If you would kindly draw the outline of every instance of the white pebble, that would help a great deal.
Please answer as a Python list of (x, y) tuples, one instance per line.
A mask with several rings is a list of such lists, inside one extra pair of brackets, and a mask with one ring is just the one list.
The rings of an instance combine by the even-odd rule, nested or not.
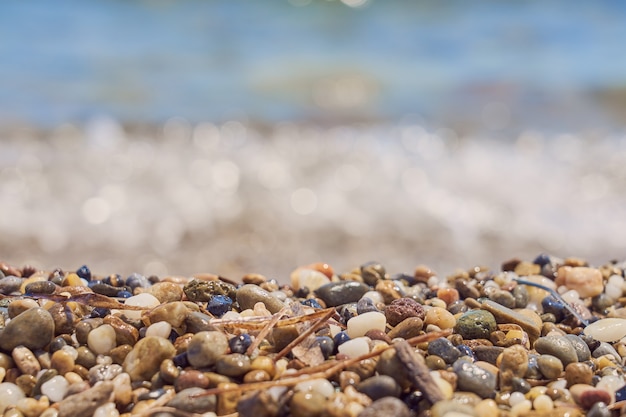
[(565, 301), (570, 304), (573, 304), (581, 300), (578, 292), (575, 290), (569, 290), (561, 294), (561, 295), (564, 301)]
[(521, 402), (525, 400), (525, 397), (523, 393), (515, 391), (517, 392), (511, 392), (509, 399), (509, 405), (512, 407)]
[[(159, 306), (160, 302), (156, 297), (151, 294), (147, 293), (140, 293), (142, 294), (135, 295), (125, 300), (125, 305), (132, 306), (143, 307), (147, 309)], [(140, 319), (143, 311), (137, 310), (123, 310), (127, 318), (134, 319)]]
[(237, 320), (241, 318), (240, 314), (237, 312), (232, 310), (227, 312), (221, 317), (221, 320)]
[(296, 385), (295, 388), (296, 391), (314, 391), (322, 395), (327, 398), (331, 396), (335, 392), (333, 385), (326, 379), (320, 378), (302, 382)]
[(114, 348), (116, 347), (116, 337), (114, 328), (108, 324), (104, 324), (89, 332), (87, 340), (87, 343), (90, 350), (95, 353), (104, 355), (110, 352)]
[(0, 413), (4, 413), (5, 409), (10, 406), (14, 405), (21, 399), (25, 398), (24, 392), (15, 384), (8, 382), (0, 383)]
[(347, 333), (350, 338), (354, 338), (363, 336), (370, 330), (378, 330), (385, 331), (386, 323), (386, 318), (383, 313), (374, 311), (361, 314), (348, 320), (347, 325)]
[(624, 386), (624, 382), (621, 377), (616, 376), (612, 375), (609, 375), (602, 377), (600, 381), (596, 384), (596, 388), (603, 389), (611, 395), (612, 403), (615, 399), (615, 392)]
[(69, 384), (67, 380), (62, 376), (58, 375), (53, 377), (41, 385), (41, 393), (46, 396), (52, 402), (58, 402), (62, 400), (65, 396), (68, 390)]
[(324, 274), (316, 270), (308, 269), (301, 269), (294, 271), (291, 276), (292, 287), (296, 290), (307, 287), (311, 291), (315, 291), (320, 287), (331, 282), (329, 278)]
[(511, 407), (511, 409), (509, 414), (511, 417), (515, 417), (528, 413), (532, 408), (532, 404), (530, 400), (524, 400)]
[(116, 407), (115, 403), (105, 403), (96, 409), (93, 414), (93, 417), (119, 417), (119, 413)]
[(351, 358), (360, 356), (366, 354), (370, 352), (369, 345), (370, 337), (357, 337), (341, 344), (338, 348), (338, 352), (346, 355)]
[(166, 321), (162, 321), (150, 325), (146, 330), (146, 337), (151, 336), (155, 336), (165, 338), (167, 339), (171, 333), (172, 327), (170, 323)]
[(553, 402), (551, 398), (547, 395), (545, 394), (541, 394), (536, 397), (533, 402), (533, 408), (538, 411), (542, 412), (546, 412), (552, 410), (553, 408)]
[(78, 355), (77, 349), (72, 346), (67, 345), (65, 346), (64, 346), (60, 349), (67, 353), (75, 360), (77, 359)]
[(604, 318), (606, 319), (601, 319), (587, 326), (584, 331), (585, 334), (601, 342), (611, 342), (619, 340), (626, 336), (626, 319), (618, 318)]
[(377, 291), (368, 291), (360, 298), (369, 298), (375, 305), (377, 304), (384, 303), (384, 300), (381, 293)]

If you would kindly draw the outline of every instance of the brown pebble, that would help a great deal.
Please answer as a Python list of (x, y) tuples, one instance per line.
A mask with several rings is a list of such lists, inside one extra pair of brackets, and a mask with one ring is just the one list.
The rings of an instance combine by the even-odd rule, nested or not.
[(339, 375), (339, 383), (341, 387), (342, 390), (345, 390), (345, 387), (350, 386), (354, 386), (361, 382), (361, 378), (360, 377), (357, 373), (350, 371), (342, 371)]
[(501, 356), (499, 370), (500, 368), (500, 388), (503, 390), (511, 390), (512, 378), (523, 378), (528, 369), (528, 352), (522, 345), (514, 345), (504, 349)]
[(75, 365), (75, 361), (73, 357), (70, 353), (66, 351), (61, 349), (53, 353), (51, 357), (51, 367), (56, 370), (59, 374), (64, 375), (68, 372), (72, 371)]
[(174, 363), (172, 359), (164, 359), (161, 364), (159, 372), (162, 379), (167, 383), (172, 384), (179, 376), (181, 371)]
[(27, 396), (31, 396), (34, 388), (37, 382), (37, 380), (34, 375), (29, 375), (23, 374), (16, 378), (15, 383)]
[(267, 278), (263, 275), (255, 273), (250, 273), (243, 276), (242, 280), (244, 284), (249, 284), (260, 285), (267, 281)]
[(442, 300), (448, 305), (460, 299), (459, 291), (453, 288), (442, 288), (437, 291), (437, 298), (441, 299)]
[(266, 356), (259, 356), (252, 360), (250, 367), (251, 370), (262, 370), (268, 373), (270, 377), (274, 377), (276, 371), (276, 367), (274, 361), (270, 357)]
[(13, 266), (9, 265), (4, 262), (0, 262), (0, 271), (6, 276), (12, 276), (21, 277), (22, 275), (21, 271)]
[(179, 392), (185, 389), (194, 387), (205, 388), (209, 387), (209, 378), (203, 373), (199, 371), (195, 370), (185, 370), (179, 373), (181, 374), (176, 379), (174, 383), (175, 390)]
[(364, 336), (368, 337), (373, 340), (378, 340), (383, 341), (389, 343), (391, 343), (391, 339), (384, 331), (377, 329), (372, 329), (368, 331), (367, 331)]
[(245, 374), (243, 379), (244, 383), (260, 382), (272, 380), (270, 376), (267, 371), (256, 369), (255, 370), (251, 370)]
[(174, 302), (170, 302), (156, 307), (148, 313), (147, 317), (150, 323), (153, 324), (162, 321), (166, 321), (174, 328), (180, 328), (184, 322), (189, 312), (184, 302), (179, 301)]
[(175, 283), (171, 282), (159, 282), (149, 287), (149, 293), (157, 298), (161, 303), (165, 303), (177, 301), (182, 301), (184, 294), (183, 290), (181, 286)]
[[(241, 397), (241, 392), (236, 390), (229, 392), (225, 392), (217, 396), (217, 401), (216, 414), (219, 416), (229, 415), (235, 413), (237, 408), (237, 404)], [(235, 388), (239, 385), (232, 383), (222, 383), (218, 384), (218, 389), (224, 389)]]
[(393, 301), (385, 308), (384, 313), (388, 323), (392, 326), (396, 326), (397, 325), (407, 318), (412, 317), (417, 317), (424, 321), (425, 315), (425, 311), (423, 306), (411, 298), (405, 297)]
[(25, 311), (31, 308), (35, 308), (40, 306), (35, 300), (31, 299), (16, 299), (11, 302), (8, 306), (7, 311), (9, 318), (14, 318)]
[(128, 344), (122, 344), (124, 345), (117, 346), (110, 351), (109, 355), (112, 359), (113, 363), (122, 365), (127, 355), (132, 351), (133, 347)]
[(431, 270), (432, 269), (425, 265), (419, 265), (415, 268), (414, 273), (414, 277), (416, 281), (426, 283), (430, 277), (434, 276), (437, 274)]
[(104, 381), (83, 392), (65, 397), (62, 401), (58, 403), (58, 417), (76, 417), (91, 416), (100, 405), (102, 405), (108, 401), (114, 389), (114, 384), (110, 381)]
[(399, 287), (394, 281), (390, 280), (379, 280), (375, 287), (375, 290), (380, 293), (384, 300), (385, 304), (390, 304), (395, 300), (400, 299), (403, 295), (400, 291)]
[(116, 338), (116, 342), (117, 346), (127, 344), (132, 346), (136, 343), (139, 338), (139, 332), (135, 327), (116, 316), (108, 315), (103, 319), (103, 323), (111, 325), (115, 331)]
[(589, 365), (585, 363), (581, 362), (573, 362), (568, 364), (565, 368), (565, 378), (567, 382), (567, 387), (577, 384), (582, 384), (591, 385), (593, 376), (593, 371)]
[(387, 334), (390, 339), (400, 338), (407, 339), (414, 337), (419, 335), (423, 327), (423, 321), (418, 317), (410, 317), (405, 319), (390, 330)]

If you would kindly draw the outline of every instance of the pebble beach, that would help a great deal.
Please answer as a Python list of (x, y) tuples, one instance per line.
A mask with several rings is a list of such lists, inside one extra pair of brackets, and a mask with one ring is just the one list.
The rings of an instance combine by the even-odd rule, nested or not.
[(626, 398), (623, 359), (626, 355), (625, 263), (613, 261), (595, 266), (580, 258), (563, 258), (542, 254), (529, 261), (515, 258), (504, 261), (497, 270), (476, 266), (444, 276), (422, 264), (409, 273), (390, 272), (380, 262), (367, 262), (343, 273), (322, 262), (295, 267), (284, 284), (258, 273), (244, 274), (238, 282), (208, 273), (191, 276), (99, 275), (84, 265), (74, 271), (49, 270), (0, 263), (0, 414), (5, 417), (122, 416), (277, 416), (309, 417), (430, 416), (434, 417), (567, 416), (607, 417), (620, 414)]

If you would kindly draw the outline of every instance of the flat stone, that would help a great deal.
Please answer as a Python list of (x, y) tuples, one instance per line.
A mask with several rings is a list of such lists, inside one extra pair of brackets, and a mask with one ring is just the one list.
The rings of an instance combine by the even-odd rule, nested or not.
[(160, 337), (149, 336), (140, 340), (126, 357), (123, 364), (123, 368), (130, 376), (132, 381), (137, 381), (150, 380), (155, 373), (159, 371), (161, 362), (166, 359), (170, 359), (174, 357), (177, 351), (169, 340)]
[(40, 349), (49, 344), (54, 336), (55, 325), (52, 316), (44, 309), (39, 307), (29, 309), (11, 320), (0, 335), (0, 349), (10, 352), (17, 346), (22, 345), (32, 350)]
[(390, 339), (399, 338), (409, 339), (419, 335), (423, 327), (423, 321), (418, 317), (409, 317), (398, 324), (389, 331), (387, 335)]
[(114, 389), (114, 384), (110, 381), (104, 381), (87, 390), (67, 397), (58, 403), (58, 417), (91, 417), (98, 407), (108, 402), (111, 395)]
[(208, 315), (200, 312), (192, 312), (187, 315), (185, 320), (186, 330), (189, 333), (198, 333), (202, 331), (215, 331), (218, 329), (210, 323), (212, 318)]
[(503, 306), (490, 300), (486, 300), (480, 303), (480, 308), (490, 312), (495, 317), (496, 323), (500, 324), (503, 323), (509, 323), (518, 324), (523, 330), (527, 332), (531, 341), (537, 340), (541, 333), (541, 320), (537, 315), (537, 320), (532, 320), (529, 312), (529, 316), (524, 315), (524, 310), (513, 310)]
[(371, 289), (368, 285), (355, 281), (342, 281), (338, 282), (332, 282), (322, 286), (315, 290), (316, 296), (323, 300), (327, 307), (334, 307), (349, 303), (356, 303), (364, 294)]
[(428, 345), (428, 355), (435, 355), (442, 358), (447, 364), (451, 364), (455, 361), (461, 356), (461, 352), (447, 339), (442, 337), (431, 341)]
[(259, 302), (263, 303), (268, 310), (273, 314), (278, 312), (285, 306), (282, 302), (273, 296), (267, 291), (256, 285), (252, 284), (245, 284), (236, 291), (236, 299), (242, 310), (249, 309), (253, 309), (255, 304)]

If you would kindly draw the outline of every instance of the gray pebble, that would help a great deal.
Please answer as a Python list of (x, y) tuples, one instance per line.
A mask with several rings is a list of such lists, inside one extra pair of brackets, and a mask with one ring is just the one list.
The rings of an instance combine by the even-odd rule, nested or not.
[(274, 314), (280, 311), (285, 306), (282, 302), (273, 296), (267, 291), (256, 285), (252, 284), (245, 284), (236, 291), (236, 299), (242, 310), (249, 309), (253, 309), (255, 304), (261, 301), (269, 311)]
[(378, 375), (369, 378), (359, 383), (356, 387), (358, 391), (368, 396), (374, 401), (384, 397), (398, 397), (402, 391), (400, 386), (398, 384), (392, 377), (385, 375)]
[(578, 358), (578, 362), (583, 362), (589, 360), (591, 357), (591, 352), (588, 346), (582, 338), (576, 335), (569, 334), (565, 336), (570, 342), (574, 348), (576, 352)]
[(458, 378), (457, 385), (460, 390), (465, 391), (473, 392), (483, 398), (493, 398), (495, 394), (497, 379), (495, 375), (488, 371), (464, 359), (458, 359), (453, 365), (453, 370), (456, 374)]
[(513, 296), (515, 300), (515, 308), (524, 308), (527, 306), (529, 299), (529, 295), (527, 290), (525, 286), (521, 285), (522, 286), (518, 285), (513, 290)]
[(58, 403), (58, 417), (85, 417), (92, 416), (96, 409), (100, 406), (109, 401), (114, 389), (114, 384), (110, 381), (106, 381), (79, 393), (65, 397), (62, 401)]
[(218, 329), (210, 323), (211, 318), (209, 315), (199, 312), (190, 312), (185, 319), (186, 331), (189, 333), (198, 333), (202, 331), (215, 331)]
[(601, 342), (599, 346), (593, 351), (592, 356), (595, 358), (608, 354), (613, 355), (617, 361), (621, 361), (621, 357), (613, 347), (612, 345), (606, 342)]
[(611, 416), (611, 412), (608, 408), (607, 404), (603, 402), (597, 402), (590, 408), (586, 415), (586, 417), (609, 417)]
[(21, 285), (24, 279), (17, 277), (13, 276), (9, 276), (4, 278), (0, 279), (0, 293), (6, 295), (10, 294), (14, 292), (19, 291)]
[(522, 378), (517, 377), (513, 377), (511, 380), (511, 388), (513, 392), (520, 392), (524, 394), (525, 394), (530, 391), (531, 387), (532, 388), (529, 382)]
[(496, 290), (493, 295), (489, 298), (499, 304), (509, 308), (516, 308), (516, 301), (514, 297), (510, 292), (501, 290)]
[(201, 395), (196, 396), (196, 394), (202, 394), (206, 390), (196, 387), (192, 387), (183, 390), (177, 393), (175, 397), (166, 404), (178, 410), (194, 413), (199, 413), (216, 412), (216, 395)]
[(447, 364), (451, 364), (455, 362), (461, 355), (460, 351), (447, 339), (442, 337), (432, 341), (428, 345), (428, 355), (435, 355), (441, 357)]
[(537, 352), (541, 354), (547, 354), (552, 355), (560, 359), (563, 365), (566, 366), (570, 363), (578, 361), (578, 356), (576, 351), (569, 339), (564, 336), (551, 336), (539, 338), (535, 343), (534, 347)]
[(51, 281), (36, 281), (32, 282), (25, 286), (25, 294), (51, 294), (59, 287)]
[(250, 369), (251, 364), (250, 359), (247, 355), (236, 353), (232, 353), (221, 356), (216, 363), (216, 371), (221, 375), (225, 375), (231, 377), (238, 377), (247, 373)]
[(362, 297), (357, 303), (357, 314), (363, 314), (369, 312), (375, 312), (379, 311), (374, 304), (374, 303), (371, 299), (367, 297)]
[(354, 281), (341, 281), (339, 282), (333, 282), (324, 285), (315, 290), (316, 296), (323, 300), (327, 307), (336, 307), (348, 303), (357, 302), (370, 288), (368, 285)]
[(399, 399), (394, 397), (385, 397), (375, 401), (361, 412), (357, 417), (411, 417), (411, 412), (405, 403)]

